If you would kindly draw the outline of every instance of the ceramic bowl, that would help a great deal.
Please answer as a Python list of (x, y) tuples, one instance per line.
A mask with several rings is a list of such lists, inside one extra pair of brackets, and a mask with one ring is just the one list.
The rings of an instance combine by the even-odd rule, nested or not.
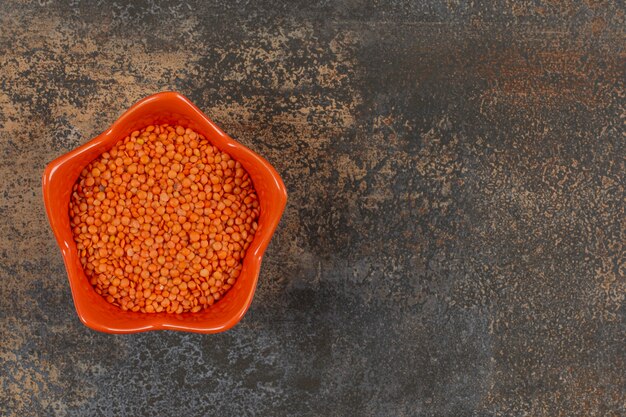
[[(77, 314), (85, 325), (95, 330), (112, 333), (131, 333), (162, 329), (204, 333), (214, 333), (227, 330), (239, 322), (251, 304), (259, 275), (262, 258), (283, 213), (287, 199), (286, 189), (278, 173), (265, 159), (231, 138), (225, 133), (184, 96), (174, 92), (163, 92), (143, 99), (132, 106), (106, 131), (80, 147), (56, 159), (47, 166), (43, 174), (43, 194), (46, 211), (51, 227), (62, 253)], [(240, 162), (250, 175), (258, 195), (261, 208), (257, 231), (244, 259), (241, 274), (231, 289), (215, 304), (200, 312), (177, 314), (159, 313), (151, 314), (126, 311), (109, 303), (93, 289), (85, 275), (71, 231), (68, 207), (73, 186), (82, 171), (89, 163), (132, 132), (148, 125), (161, 123), (178, 124), (190, 128), (203, 135), (213, 144)]]

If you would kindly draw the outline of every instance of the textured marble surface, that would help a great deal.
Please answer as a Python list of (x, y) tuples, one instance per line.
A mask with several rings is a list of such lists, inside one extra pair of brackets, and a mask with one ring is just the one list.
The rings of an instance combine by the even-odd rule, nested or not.
[[(624, 295), (625, 291), (624, 134), (624, 4), (605, 1), (398, 1), (362, 2), (137, 1), (56, 1), (0, 2), (0, 416), (206, 416), (617, 416), (625, 414)], [(81, 325), (75, 313), (60, 253), (53, 241), (42, 206), (40, 177), (45, 164), (103, 131), (133, 102), (151, 93), (172, 89), (186, 95), (235, 138), (266, 157), (282, 175), (291, 196), (283, 220), (268, 250), (254, 303), (242, 322), (226, 334), (200, 335), (164, 332), (119, 336), (97, 333)]]

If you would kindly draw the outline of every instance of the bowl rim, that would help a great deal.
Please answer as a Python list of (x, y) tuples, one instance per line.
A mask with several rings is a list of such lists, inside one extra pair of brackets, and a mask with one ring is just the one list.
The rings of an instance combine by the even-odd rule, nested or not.
[[(225, 331), (236, 325), (243, 317), (251, 305), (258, 281), (262, 259), (265, 251), (279, 223), (287, 203), (287, 191), (281, 177), (272, 165), (260, 155), (230, 137), (187, 98), (181, 94), (173, 91), (164, 91), (146, 97), (136, 102), (129, 108), (103, 132), (84, 144), (56, 158), (45, 167), (42, 176), (42, 188), (45, 211), (56, 241), (61, 251), (76, 311), (82, 323), (92, 329), (108, 333), (133, 333), (156, 330), (171, 330), (202, 333), (216, 333)], [(103, 321), (93, 320), (87, 313), (86, 307), (77, 296), (80, 276), (76, 276), (70, 269), (68, 257), (72, 251), (78, 251), (72, 238), (70, 242), (62, 236), (60, 221), (51, 208), (51, 184), (59, 167), (71, 162), (76, 157), (111, 140), (112, 135), (119, 135), (120, 126), (130, 119), (146, 105), (163, 100), (177, 101), (189, 111), (194, 122), (202, 124), (211, 130), (211, 135), (218, 135), (229, 149), (237, 148), (237, 152), (246, 154), (253, 164), (266, 172), (275, 196), (278, 210), (268, 214), (262, 230), (258, 229), (254, 240), (246, 253), (246, 257), (251, 259), (249, 267), (254, 270), (251, 288), (242, 307), (219, 325), (202, 325), (201, 321), (184, 321), (180, 317), (187, 317), (196, 313), (184, 313), (180, 315), (162, 313), (151, 315), (149, 320), (136, 325), (112, 326)], [(116, 141), (124, 139), (119, 136)]]

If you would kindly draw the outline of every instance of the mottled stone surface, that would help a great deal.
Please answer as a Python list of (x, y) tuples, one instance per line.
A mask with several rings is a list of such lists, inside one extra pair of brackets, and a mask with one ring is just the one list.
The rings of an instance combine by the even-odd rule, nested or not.
[[(337, 2), (141, 1), (0, 2), (0, 415), (7, 416), (205, 416), (620, 416), (625, 412), (625, 174), (624, 4), (606, 1), (520, 1)], [(242, 322), (226, 334), (203, 335), (163, 332), (120, 336), (97, 333), (81, 325), (75, 313), (60, 253), (53, 241), (42, 207), (40, 177), (46, 163), (104, 131), (132, 102), (152, 93), (169, 89), (184, 93), (230, 134), (271, 161), (284, 178), (290, 198), (283, 220), (268, 250), (254, 302)]]

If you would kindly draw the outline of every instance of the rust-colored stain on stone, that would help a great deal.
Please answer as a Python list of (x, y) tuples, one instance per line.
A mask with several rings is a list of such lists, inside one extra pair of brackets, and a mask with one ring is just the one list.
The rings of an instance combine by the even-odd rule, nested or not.
[[(624, 131), (624, 6), (608, 1), (528, 1), (485, 4), (457, 1), (401, 2), (296, 2), (288, 6), (265, 2), (142, 1), (101, 4), (66, 2), (13, 2), (0, 4), (0, 318), (0, 416), (186, 415), (613, 416), (624, 415), (623, 337), (625, 280)], [(44, 216), (39, 179), (47, 162), (96, 136), (136, 100), (162, 90), (177, 90), (192, 100), (231, 135), (267, 158), (279, 171), (289, 190), (288, 208), (267, 253), (254, 303), (242, 323), (225, 334), (206, 336), (165, 332), (122, 336), (94, 333), (80, 324), (74, 311), (62, 261)]]

